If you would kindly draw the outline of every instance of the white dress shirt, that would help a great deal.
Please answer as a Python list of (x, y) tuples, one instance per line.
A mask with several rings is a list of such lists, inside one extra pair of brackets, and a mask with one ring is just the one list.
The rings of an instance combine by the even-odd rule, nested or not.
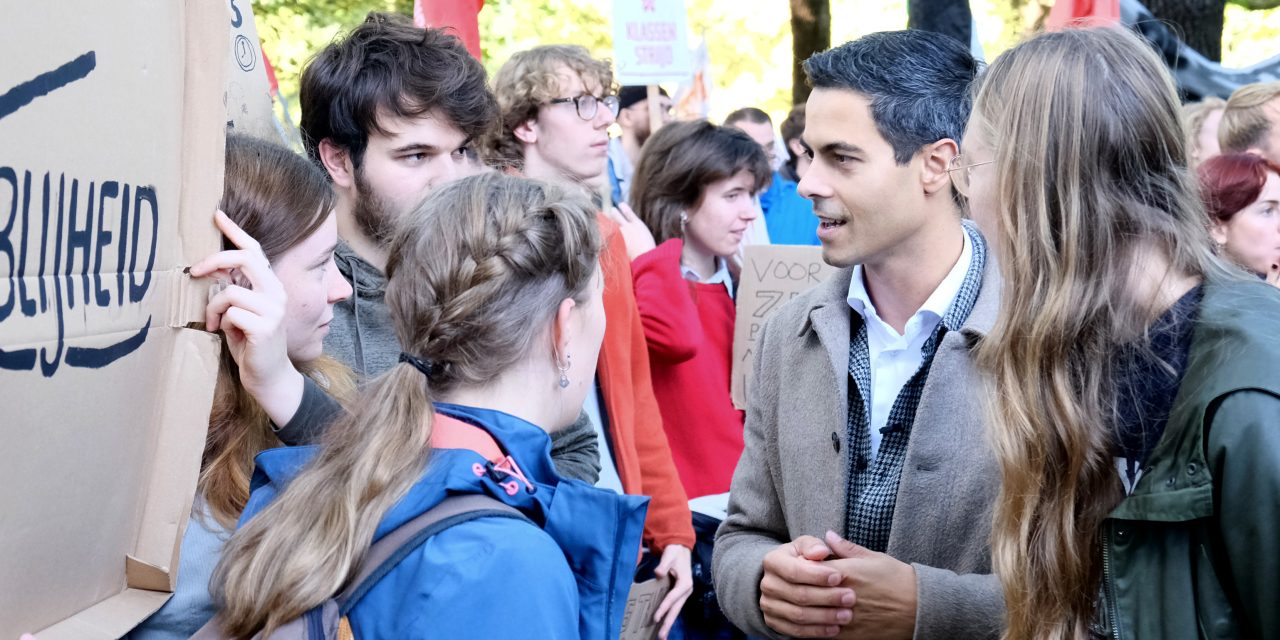
[(847, 301), (851, 308), (861, 315), (866, 325), (871, 377), (871, 397), (869, 418), (871, 451), (870, 463), (874, 463), (883, 436), (880, 430), (885, 427), (896, 399), (907, 381), (918, 371), (923, 361), (923, 347), (957, 295), (964, 281), (972, 259), (972, 248), (968, 234), (960, 230), (963, 241), (962, 251), (956, 263), (918, 311), (909, 319), (902, 335), (881, 319), (866, 290), (862, 265), (854, 266)]
[(718, 257), (715, 262), (717, 269), (709, 278), (703, 280), (697, 272), (690, 267), (681, 264), (681, 271), (682, 277), (686, 280), (706, 284), (712, 284), (723, 283), (731, 299), (734, 299), (733, 283), (727, 259)]

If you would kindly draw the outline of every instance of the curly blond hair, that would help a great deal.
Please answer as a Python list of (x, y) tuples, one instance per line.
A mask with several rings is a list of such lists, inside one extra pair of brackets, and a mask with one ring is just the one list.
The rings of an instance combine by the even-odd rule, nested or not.
[(576, 45), (545, 45), (516, 53), (503, 65), (495, 76), (493, 89), (499, 106), (501, 125), (485, 144), (489, 162), (497, 166), (519, 170), (523, 168), (524, 153), (522, 143), (514, 136), (514, 129), (523, 123), (536, 118), (539, 108), (555, 98), (570, 97), (560, 95), (562, 90), (557, 72), (564, 67), (576, 73), (587, 87), (595, 86), (606, 95), (616, 93), (611, 60), (593, 58), (586, 48)]

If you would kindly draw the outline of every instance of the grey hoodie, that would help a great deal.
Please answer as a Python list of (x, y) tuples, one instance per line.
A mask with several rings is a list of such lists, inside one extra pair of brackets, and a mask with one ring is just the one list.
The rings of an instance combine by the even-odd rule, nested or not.
[[(334, 304), (334, 316), (324, 344), (324, 352), (355, 370), (359, 379), (366, 380), (381, 374), (397, 364), (401, 350), (393, 328), (385, 298), (386, 277), (381, 271), (360, 257), (345, 243), (340, 242), (335, 251), (335, 260), (340, 272), (352, 283), (353, 293), (349, 298)], [(593, 484), (597, 481), (600, 469), (599, 446), (595, 431), (583, 413), (573, 426), (551, 434), (553, 461), (561, 475)], [(289, 444), (300, 444), (316, 440), (339, 411), (337, 403), (309, 380), (301, 404), (293, 419), (279, 431), (280, 438)]]
[(334, 316), (324, 344), (325, 353), (344, 363), (355, 371), (359, 379), (366, 380), (377, 376), (396, 365), (401, 351), (385, 301), (386, 278), (382, 271), (361, 258), (346, 244), (340, 242), (335, 251), (335, 261), (341, 274), (352, 284), (353, 292), (350, 297), (334, 304)]

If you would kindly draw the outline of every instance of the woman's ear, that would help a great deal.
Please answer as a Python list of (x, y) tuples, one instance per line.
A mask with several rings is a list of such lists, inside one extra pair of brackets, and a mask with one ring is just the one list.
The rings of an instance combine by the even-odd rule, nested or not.
[(923, 191), (927, 194), (934, 194), (940, 192), (946, 192), (949, 198), (951, 182), (948, 171), (952, 161), (959, 153), (958, 144), (950, 138), (945, 138), (924, 147), (921, 151), (922, 159), (921, 175)]
[(1216, 221), (1210, 225), (1210, 234), (1214, 242), (1220, 249), (1224, 248), (1227, 242), (1228, 235), (1227, 231), (1228, 227), (1228, 223)]
[(566, 298), (560, 304), (554, 317), (552, 329), (553, 356), (557, 361), (556, 366), (561, 367), (565, 366), (570, 355), (569, 346), (579, 330), (572, 311), (577, 307), (577, 302), (571, 298)]
[(792, 156), (797, 158), (801, 156), (805, 155), (805, 149), (800, 139), (796, 138), (791, 140), (787, 141), (786, 145)]

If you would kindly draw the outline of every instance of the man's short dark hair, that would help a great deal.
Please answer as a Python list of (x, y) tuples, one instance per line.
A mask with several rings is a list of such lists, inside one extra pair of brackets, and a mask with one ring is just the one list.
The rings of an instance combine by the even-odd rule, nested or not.
[(736, 110), (730, 113), (726, 118), (724, 122), (724, 126), (732, 126), (739, 122), (745, 121), (757, 124), (768, 124), (772, 127), (772, 121), (769, 115), (761, 109), (753, 107), (744, 107)]
[(919, 30), (906, 30), (874, 33), (811, 57), (803, 64), (811, 87), (850, 90), (869, 98), (872, 117), (881, 136), (893, 147), (896, 161), (904, 165), (925, 145), (944, 139), (961, 140), (972, 106), (971, 85), (979, 70), (979, 65), (966, 48), (954, 39)]
[(405, 118), (419, 117), (436, 110), (467, 137), (480, 140), (497, 122), (497, 104), (487, 85), (487, 75), (481, 63), (469, 54), (461, 40), (439, 29), (417, 29), (405, 15), (373, 12), (357, 27), (319, 52), (302, 72), (300, 91), (302, 140), (311, 160), (320, 163), (318, 144), (327, 138), (350, 153), (354, 167), (360, 167), (370, 133), (388, 134), (378, 123), (379, 114)]

